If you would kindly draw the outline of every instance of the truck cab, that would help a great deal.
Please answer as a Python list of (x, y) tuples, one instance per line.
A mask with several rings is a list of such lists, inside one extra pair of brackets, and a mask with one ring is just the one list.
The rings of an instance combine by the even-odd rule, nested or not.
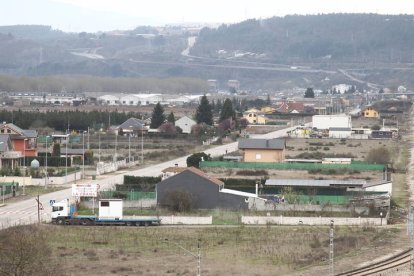
[(52, 211), (51, 216), (52, 222), (54, 222), (60, 224), (64, 224), (66, 218), (67, 219), (68, 218), (73, 214), (74, 206), (70, 206), (69, 199), (66, 199), (59, 202), (54, 203), (52, 206)]

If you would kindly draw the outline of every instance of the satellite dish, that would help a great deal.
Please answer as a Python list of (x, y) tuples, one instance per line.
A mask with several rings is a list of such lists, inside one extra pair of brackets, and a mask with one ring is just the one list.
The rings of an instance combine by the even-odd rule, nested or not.
[(40, 164), (38, 160), (35, 159), (31, 161), (30, 166), (30, 167), (35, 169), (38, 168), (39, 168)]

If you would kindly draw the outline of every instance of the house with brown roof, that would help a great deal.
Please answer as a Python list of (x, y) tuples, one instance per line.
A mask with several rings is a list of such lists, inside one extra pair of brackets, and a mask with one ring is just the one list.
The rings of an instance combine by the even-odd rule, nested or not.
[(285, 139), (239, 139), (238, 148), (243, 151), (243, 162), (282, 162), (285, 158), (285, 152), (286, 144)]
[(281, 113), (304, 113), (305, 107), (304, 103), (298, 102), (285, 102), (287, 101), (281, 103), (281, 104), (276, 110)]
[(186, 204), (190, 204), (192, 209), (212, 209), (219, 208), (236, 210), (243, 209), (247, 209), (252, 206), (255, 200), (265, 200), (260, 198), (255, 194), (238, 191), (224, 188), (224, 183), (220, 180), (210, 176), (198, 169), (190, 166), (181, 172), (167, 178), (163, 180), (156, 185), (157, 204), (158, 206), (167, 208), (172, 206), (182, 199)]

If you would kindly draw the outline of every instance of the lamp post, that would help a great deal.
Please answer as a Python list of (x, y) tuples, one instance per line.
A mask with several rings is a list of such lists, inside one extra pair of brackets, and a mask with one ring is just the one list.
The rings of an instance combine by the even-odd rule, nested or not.
[(197, 243), (198, 253), (196, 254), (192, 253), (192, 252), (178, 244), (179, 243), (172, 242), (167, 239), (163, 240), (168, 243), (169, 243), (173, 244), (186, 252), (197, 259), (197, 276), (201, 276), (201, 247), (200, 245), (201, 239), (198, 239), (198, 245)]
[(141, 164), (142, 166), (144, 161), (143, 148), (143, 144), (144, 126), (142, 123), (141, 132)]
[(101, 160), (101, 144), (100, 135), (100, 131), (98, 134), (98, 161), (100, 164)]
[(65, 159), (65, 185), (67, 182), (68, 166), (67, 161), (68, 153), (67, 149), (68, 151), (68, 142), (69, 134), (66, 134), (66, 143), (65, 152), (66, 150)]
[(23, 185), (23, 195), (25, 195), (25, 185), (26, 169), (26, 162), (25, 164), (26, 157), (25, 159), (26, 151), (26, 143), (27, 139), (25, 137), (24, 142), (23, 158), (24, 162), (23, 160), (24, 170)]
[(116, 131), (115, 136), (115, 147), (114, 162), (118, 161), (117, 160), (117, 138), (118, 134)]
[(131, 137), (132, 136), (128, 135), (128, 164), (131, 160), (131, 152), (130, 143)]
[(85, 173), (84, 168), (85, 170), (85, 145), (84, 141), (85, 143), (84, 139), (85, 141), (84, 136), (85, 132), (83, 130), (82, 135), (82, 139), (83, 149), (82, 164), (82, 179), (84, 179)]
[(47, 188), (48, 182), (48, 137), (50, 136), (46, 136), (46, 143), (45, 160), (45, 169), (46, 167), (45, 176), (45, 188)]

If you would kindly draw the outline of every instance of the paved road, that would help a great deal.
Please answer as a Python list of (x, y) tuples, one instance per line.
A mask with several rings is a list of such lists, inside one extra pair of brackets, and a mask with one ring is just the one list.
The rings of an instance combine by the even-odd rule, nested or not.
[[(9, 204), (0, 208), (0, 229), (12, 226), (18, 224), (26, 224), (38, 221), (37, 204), (34, 198), (31, 199)], [(162, 170), (168, 167), (178, 164), (178, 166), (186, 166), (186, 160), (188, 156), (184, 156), (179, 158), (134, 171), (119, 171), (114, 174), (106, 175), (102, 176), (96, 180), (92, 180), (84, 181), (85, 184), (99, 184), (102, 189), (110, 189), (116, 184), (122, 183), (124, 175), (145, 176), (156, 176), (160, 175)], [(50, 200), (55, 200), (56, 202), (71, 197), (71, 188), (39, 196), (44, 209), (41, 213), (41, 218), (44, 220), (49, 220), (50, 216)], [(203, 151), (213, 157), (223, 155), (226, 151), (232, 152), (237, 150), (237, 142), (219, 146)], [(276, 138), (286, 136), (286, 132), (295, 128), (296, 127), (291, 127), (261, 135), (253, 135), (252, 138)]]

